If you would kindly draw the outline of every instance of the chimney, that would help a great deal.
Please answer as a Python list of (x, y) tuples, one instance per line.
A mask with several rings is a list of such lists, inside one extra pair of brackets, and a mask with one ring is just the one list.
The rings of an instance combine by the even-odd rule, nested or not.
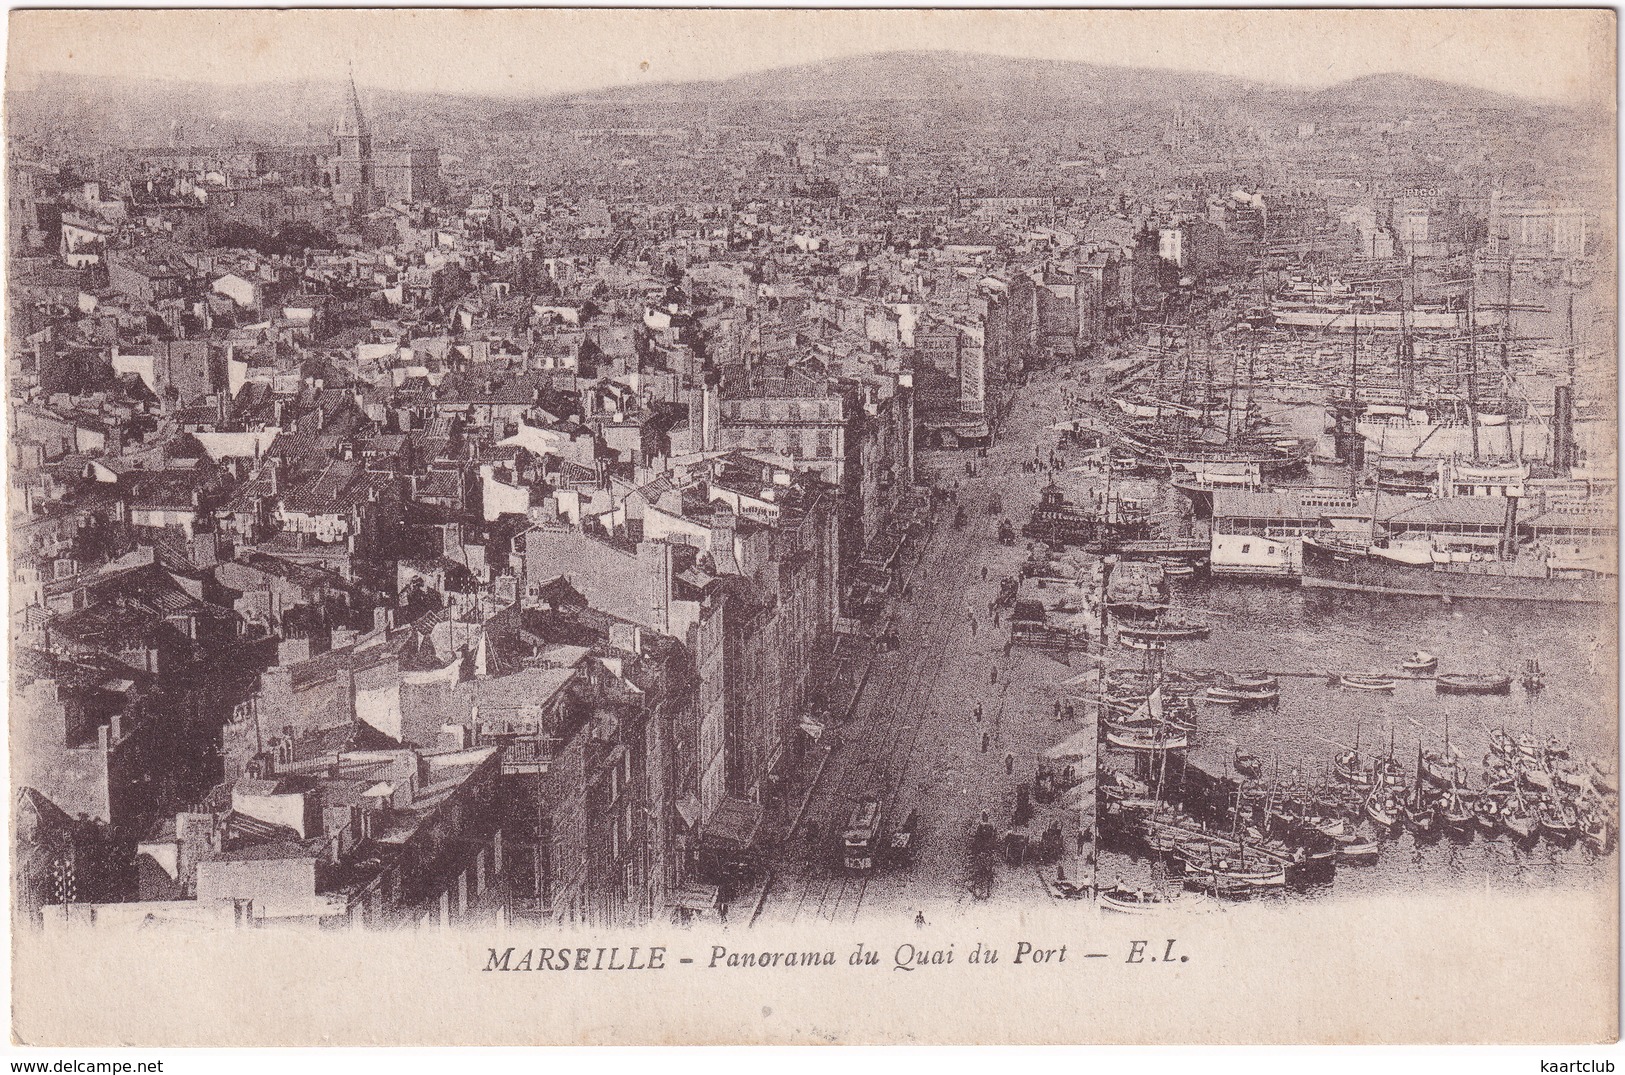
[(1553, 442), (1553, 465), (1559, 476), (1565, 476), (1577, 463), (1574, 438), (1574, 422), (1573, 389), (1571, 385), (1559, 385), (1554, 389)]
[(704, 373), (704, 384), (701, 401), (700, 447), (702, 451), (713, 451), (717, 449), (719, 420), (717, 391), (718, 373), (713, 369), (707, 369)]

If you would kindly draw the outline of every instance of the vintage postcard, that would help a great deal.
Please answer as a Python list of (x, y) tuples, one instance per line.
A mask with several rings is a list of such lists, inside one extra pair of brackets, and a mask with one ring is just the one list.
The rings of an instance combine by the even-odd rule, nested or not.
[(1597, 1043), (1617, 1040), (1619, 823), (1615, 13), (1605, 10), (13, 10), (5, 82), (12, 1036), (21, 1045), (916, 1043)]

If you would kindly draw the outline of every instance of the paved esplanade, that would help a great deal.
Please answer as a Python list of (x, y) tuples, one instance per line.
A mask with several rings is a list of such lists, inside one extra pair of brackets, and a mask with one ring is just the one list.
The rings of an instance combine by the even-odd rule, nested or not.
[[(1049, 427), (1061, 418), (1061, 384), (1073, 382), (1064, 372), (1037, 372), (1018, 394), (996, 443), (971, 478), (963, 472), (974, 451), (921, 453), (920, 481), (927, 482), (935, 466), (942, 486), (958, 481), (958, 502), (969, 518), (963, 531), (952, 528), (954, 504), (939, 509), (922, 558), (908, 572), (910, 597), (893, 599), (900, 648), (878, 656), (870, 677), (807, 809), (805, 821), (816, 825), (816, 843), (798, 831), (776, 851), (773, 877), (758, 921), (765, 925), (812, 919), (850, 923), (857, 917), (947, 913), (971, 901), (969, 844), (983, 811), (1001, 832), (1009, 824), (1019, 783), (1032, 780), (1038, 754), (1079, 726), (1054, 720), (1053, 685), (1074, 673), (1048, 654), (1019, 649), (1004, 653), (1008, 627), (993, 628), (989, 607), (1004, 576), (1018, 574), (1029, 542), (1001, 547), (995, 534), (1000, 516), (1019, 528), (1027, 521), (1047, 476), (1022, 469), (1040, 450), (1046, 464), (1056, 436)], [(884, 861), (866, 875), (842, 870), (834, 844), (855, 800), (867, 793), (881, 797), (887, 834), (900, 826), (911, 810), (919, 811), (917, 846), (912, 865)], [(1033, 867), (1010, 868), (1000, 865), (991, 898), (1046, 899)], [(989, 515), (989, 499), (996, 493), (1002, 502), (999, 514)], [(1075, 848), (1075, 825), (1063, 834)]]

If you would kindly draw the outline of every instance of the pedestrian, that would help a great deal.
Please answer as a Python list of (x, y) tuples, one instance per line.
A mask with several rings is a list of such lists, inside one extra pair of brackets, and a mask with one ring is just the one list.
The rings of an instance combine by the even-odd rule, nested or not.
[(974, 613), (968, 613), (968, 621), (971, 635), (974, 638), (977, 632), (977, 622)]
[(981, 569), (981, 580), (986, 581), (988, 577), (988, 568), (984, 565)]
[(981, 724), (983, 717), (983, 703), (977, 702), (974, 708), (974, 718), (976, 723)]
[(989, 681), (990, 685), (996, 685), (998, 672), (996, 666), (990, 668), (990, 676)]
[(1063, 709), (1061, 701), (1057, 699), (1054, 704), (1054, 719), (1060, 721), (1062, 718)]
[(988, 733), (984, 732), (982, 736), (981, 745), (981, 751), (983, 754), (987, 753), (990, 745), (990, 738)]
[(923, 928), (926, 924), (926, 920), (923, 911), (917, 911), (914, 922), (917, 928)]
[(1001, 625), (1001, 612), (996, 607), (993, 614), (993, 626), (996, 628)]
[(1005, 759), (1005, 768), (1008, 775), (1013, 775), (1013, 765), (1014, 763), (1013, 754), (1007, 752)]

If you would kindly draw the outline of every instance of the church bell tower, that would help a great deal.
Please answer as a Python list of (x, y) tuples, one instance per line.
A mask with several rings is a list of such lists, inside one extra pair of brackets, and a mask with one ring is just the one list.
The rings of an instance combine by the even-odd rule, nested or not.
[(333, 184), (335, 201), (361, 213), (371, 208), (374, 198), (373, 149), (371, 133), (363, 113), (352, 71), (350, 76), (348, 101), (334, 128), (335, 154), (333, 165)]

